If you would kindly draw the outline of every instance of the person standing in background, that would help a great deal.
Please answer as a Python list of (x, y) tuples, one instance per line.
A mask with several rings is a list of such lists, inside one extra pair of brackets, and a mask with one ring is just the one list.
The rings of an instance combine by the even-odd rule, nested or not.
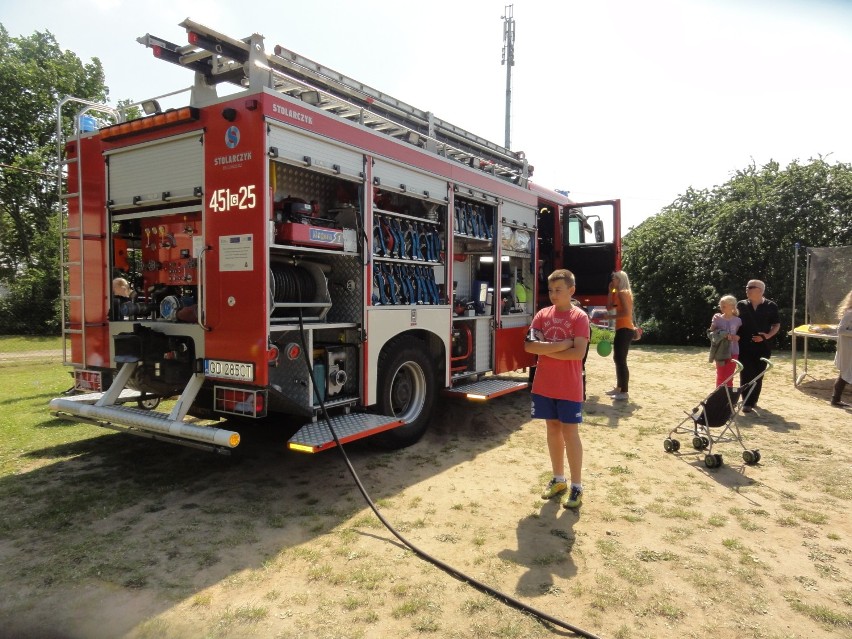
[(721, 331), (725, 333), (725, 339), (730, 342), (730, 357), (724, 360), (716, 360), (716, 387), (727, 381), (727, 385), (732, 387), (736, 364), (735, 363), (739, 356), (739, 343), (740, 338), (737, 334), (742, 322), (738, 315), (736, 298), (732, 295), (725, 295), (720, 300), (719, 305), (720, 313), (715, 314), (711, 321), (710, 331)]
[(758, 401), (762, 388), (763, 377), (758, 377), (766, 370), (766, 364), (760, 360), (771, 358), (771, 341), (780, 328), (779, 312), (775, 302), (764, 297), (765, 285), (763, 281), (753, 279), (748, 281), (746, 288), (746, 299), (737, 302), (737, 310), (742, 323), (739, 333), (740, 362), (743, 367), (740, 373), (740, 387), (744, 386), (756, 379), (755, 385), (745, 402), (742, 410), (745, 414), (753, 412)]
[(610, 290), (607, 306), (610, 317), (615, 319), (615, 335), (613, 345), (613, 357), (616, 369), (616, 386), (605, 393), (615, 400), (628, 400), (629, 370), (627, 364), (627, 358), (631, 342), (634, 338), (633, 307), (633, 297), (629, 279), (625, 271), (617, 271), (611, 275)]
[(850, 291), (841, 303), (838, 309), (838, 337), (836, 357), (834, 362), (839, 374), (834, 386), (834, 390), (831, 401), (832, 406), (844, 408), (849, 408), (850, 404), (841, 400), (842, 393), (847, 383), (852, 384), (852, 291)]

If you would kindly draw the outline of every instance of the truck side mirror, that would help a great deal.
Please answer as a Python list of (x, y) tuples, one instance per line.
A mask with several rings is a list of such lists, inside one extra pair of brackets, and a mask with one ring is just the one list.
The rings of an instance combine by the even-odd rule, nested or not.
[(605, 241), (604, 225), (601, 220), (595, 220), (593, 224), (594, 233), (595, 241), (601, 243)]

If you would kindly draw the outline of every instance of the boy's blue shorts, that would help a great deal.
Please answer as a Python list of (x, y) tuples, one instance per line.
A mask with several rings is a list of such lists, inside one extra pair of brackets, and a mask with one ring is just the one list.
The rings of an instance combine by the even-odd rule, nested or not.
[(558, 419), (560, 422), (568, 424), (577, 424), (582, 423), (582, 402), (578, 402), (567, 400), (555, 399), (531, 393), (532, 400), (531, 417), (538, 419)]

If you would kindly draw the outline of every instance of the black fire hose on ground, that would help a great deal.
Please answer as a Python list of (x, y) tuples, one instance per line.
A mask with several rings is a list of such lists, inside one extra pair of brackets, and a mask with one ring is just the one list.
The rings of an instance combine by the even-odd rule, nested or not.
[[(334, 429), (326, 409), (324, 399), (318, 395), (321, 411), (342, 458), (365, 501), (383, 525), (403, 544), (422, 559), (432, 564), (451, 576), (469, 585), (483, 593), (511, 607), (534, 616), (555, 626), (565, 629), (588, 639), (600, 639), (598, 636), (532, 607), (473, 578), (422, 550), (402, 536), (380, 512), (362, 483)], [(317, 388), (311, 360), (309, 359), (301, 308), (299, 308), (299, 327), (302, 350), (313, 387)]]

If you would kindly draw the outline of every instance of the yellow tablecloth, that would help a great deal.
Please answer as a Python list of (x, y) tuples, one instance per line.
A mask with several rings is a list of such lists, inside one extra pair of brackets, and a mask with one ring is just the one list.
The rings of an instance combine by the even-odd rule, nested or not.
[(798, 325), (791, 333), (797, 336), (833, 340), (837, 340), (837, 325), (819, 324)]

